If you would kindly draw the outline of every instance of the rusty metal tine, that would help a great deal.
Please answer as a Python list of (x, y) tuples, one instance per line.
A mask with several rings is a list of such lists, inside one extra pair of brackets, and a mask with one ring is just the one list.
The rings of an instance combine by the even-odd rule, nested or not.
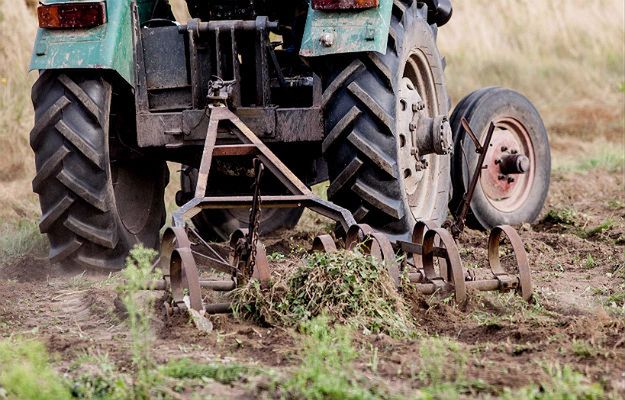
[(485, 140), (483, 147), (484, 151), (481, 152), (478, 158), (475, 171), (473, 175), (467, 191), (464, 196), (462, 207), (451, 230), (454, 238), (457, 238), (464, 229), (466, 219), (475, 190), (479, 179), (481, 175), (482, 167), (494, 132), (496, 127), (494, 123), (490, 122), (489, 128)]
[(488, 252), (489, 263), (494, 276), (499, 279), (508, 275), (501, 265), (499, 252), (501, 236), (504, 234), (508, 237), (514, 253), (519, 275), (519, 282), (522, 297), (526, 300), (530, 300), (533, 292), (528, 257), (521, 238), (516, 230), (512, 226), (502, 225), (493, 229), (489, 237)]
[(481, 153), (485, 150), (484, 149), (479, 141), (479, 140), (476, 135), (473, 131), (468, 121), (464, 117), (461, 119), (461, 123), (465, 131), (470, 137), (474, 144), (476, 148), (476, 152)]
[(336, 244), (333, 239), (330, 235), (320, 235), (314, 238), (312, 247), (312, 251), (319, 251), (329, 253), (338, 251), (337, 250)]
[(201, 295), (201, 290), (198, 271), (190, 249), (186, 248), (183, 248), (174, 250), (171, 260), (171, 273), (170, 277), (172, 297), (176, 303), (182, 303), (185, 295), (185, 289), (187, 290), (190, 301), (190, 307), (197, 311), (201, 311), (203, 306)]

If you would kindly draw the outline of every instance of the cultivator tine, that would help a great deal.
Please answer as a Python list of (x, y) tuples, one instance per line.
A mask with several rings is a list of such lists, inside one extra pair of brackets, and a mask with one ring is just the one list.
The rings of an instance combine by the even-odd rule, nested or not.
[(201, 311), (203, 308), (199, 275), (193, 255), (189, 248), (180, 248), (173, 251), (171, 255), (170, 275), (171, 289), (171, 294), (175, 305), (179, 307), (185, 304), (185, 297), (188, 296), (190, 308), (196, 311)]
[(313, 240), (312, 251), (316, 251), (328, 253), (336, 252), (337, 248), (336, 244), (332, 236), (328, 235), (319, 235)]
[[(489, 236), (488, 251), (489, 265), (494, 276), (500, 283), (499, 290), (506, 290), (514, 287), (517, 292), (520, 291), (522, 297), (526, 300), (530, 300), (533, 292), (528, 259), (522, 240), (516, 230), (510, 226), (505, 225), (494, 228)], [(518, 272), (518, 277), (512, 277), (503, 269), (500, 259), (500, 243), (503, 235), (507, 236), (515, 256)], [(517, 282), (515, 288), (514, 285), (515, 278)]]

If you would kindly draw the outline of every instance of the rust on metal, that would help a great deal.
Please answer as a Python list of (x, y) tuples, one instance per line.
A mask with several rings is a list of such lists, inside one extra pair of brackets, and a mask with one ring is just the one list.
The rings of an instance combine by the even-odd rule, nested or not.
[[(423, 294), (454, 293), (456, 303), (463, 304), (467, 298), (467, 290), (494, 291), (518, 290), (525, 300), (531, 299), (532, 289), (528, 259), (520, 237), (511, 226), (496, 227), (490, 234), (488, 246), (488, 261), (493, 275), (492, 279), (476, 280), (464, 270), (456, 239), (463, 228), (468, 210), (496, 124), (491, 123), (484, 144), (479, 144), (467, 121), (463, 120), (467, 133), (475, 140), (480, 156), (459, 217), (448, 231), (432, 221), (416, 221), (410, 242), (400, 241), (393, 242), (384, 234), (376, 231), (368, 224), (357, 224), (349, 211), (318, 198), (263, 144), (241, 120), (225, 107), (213, 107), (210, 122), (194, 198), (174, 213), (174, 227), (167, 229), (164, 234), (159, 259), (156, 264), (163, 272), (163, 279), (146, 283), (147, 288), (157, 290), (170, 290), (173, 301), (168, 307), (172, 310), (182, 310), (186, 307), (209, 314), (232, 313), (232, 305), (228, 303), (203, 304), (201, 289), (223, 292), (229, 292), (252, 280), (258, 281), (264, 290), (271, 280), (271, 270), (265, 247), (259, 239), (261, 213), (264, 208), (283, 207), (307, 207), (342, 224), (345, 232), (344, 243), (346, 251), (357, 250), (378, 260), (398, 288), (407, 281)], [(250, 210), (248, 227), (232, 232), (229, 243), (229, 250), (219, 249), (207, 242), (192, 228), (186, 224), (184, 219), (204, 208), (244, 207)], [(215, 156), (253, 157), (255, 176), (252, 196), (205, 196), (212, 162)], [(284, 195), (261, 195), (262, 177), (265, 169), (273, 174), (291, 194)], [(517, 273), (503, 270), (499, 256), (500, 242), (504, 236), (508, 238), (514, 252), (517, 268)], [(216, 145), (216, 134), (221, 121), (228, 121), (242, 144)], [(331, 235), (320, 235), (313, 240), (312, 251), (335, 252), (339, 248)], [(201, 280), (198, 267), (229, 275), (230, 280)], [(525, 169), (525, 161), (521, 156), (505, 160), (515, 171)], [(400, 267), (397, 252), (404, 258)], [(189, 233), (195, 236), (193, 241), (189, 240)], [(221, 255), (227, 251), (229, 256)]]
[(316, 251), (328, 253), (336, 252), (337, 248), (336, 244), (332, 236), (328, 235), (319, 235), (313, 240), (312, 251)]
[(500, 259), (500, 242), (504, 234), (507, 237), (513, 250), (515, 257), (519, 276), (518, 276), (521, 294), (525, 300), (530, 300), (533, 292), (529, 267), (529, 261), (521, 238), (516, 230), (510, 226), (505, 225), (494, 228), (490, 235), (488, 245), (488, 252), (489, 264), (495, 277), (503, 282), (504, 278), (510, 276), (502, 267)]

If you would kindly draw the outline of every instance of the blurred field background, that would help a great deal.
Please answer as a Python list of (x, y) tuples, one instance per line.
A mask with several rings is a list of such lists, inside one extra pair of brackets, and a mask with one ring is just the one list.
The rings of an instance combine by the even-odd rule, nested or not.
[[(554, 150), (554, 167), (556, 171), (575, 170), (582, 164), (622, 171), (624, 149), (623, 144), (625, 95), (625, 13), (623, 0), (561, 0), (543, 1), (521, 0), (460, 0), (454, 2), (455, 10), (451, 22), (438, 31), (441, 52), (447, 59), (447, 83), (454, 104), (471, 91), (480, 87), (494, 85), (511, 87), (525, 94), (535, 103), (543, 115), (549, 130)], [(0, 240), (12, 243), (0, 243), (0, 256), (22, 251), (38, 241), (36, 225), (39, 210), (30, 183), (34, 165), (27, 138), (33, 121), (29, 89), (37, 74), (27, 71), (33, 39), (36, 31), (32, 0), (0, 0), (0, 150)], [(186, 14), (182, 0), (173, 0), (178, 19), (184, 19)]]

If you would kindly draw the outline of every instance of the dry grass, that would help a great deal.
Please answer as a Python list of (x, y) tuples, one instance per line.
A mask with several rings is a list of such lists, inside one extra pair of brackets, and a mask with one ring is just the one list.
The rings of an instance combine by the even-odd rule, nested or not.
[(447, 58), (447, 81), (454, 103), (474, 89), (489, 85), (507, 86), (523, 92), (535, 103), (544, 116), (551, 131), (588, 135), (608, 133), (622, 140), (625, 74), (625, 52), (623, 40), (625, 36), (624, 5), (623, 0), (565, 0), (545, 1), (523, 0), (464, 0), (454, 2), (455, 10), (451, 22), (439, 31), (440, 50)]
[(35, 21), (32, 13), (22, 1), (0, 0), (0, 148), (2, 152), (0, 159), (0, 218), (4, 221), (36, 216), (38, 208), (35, 204), (35, 196), (31, 194), (30, 179), (34, 169), (34, 165), (28, 141), (28, 133), (32, 124), (32, 107), (30, 101), (30, 90), (34, 77), (27, 72), (31, 49), (35, 34)]

